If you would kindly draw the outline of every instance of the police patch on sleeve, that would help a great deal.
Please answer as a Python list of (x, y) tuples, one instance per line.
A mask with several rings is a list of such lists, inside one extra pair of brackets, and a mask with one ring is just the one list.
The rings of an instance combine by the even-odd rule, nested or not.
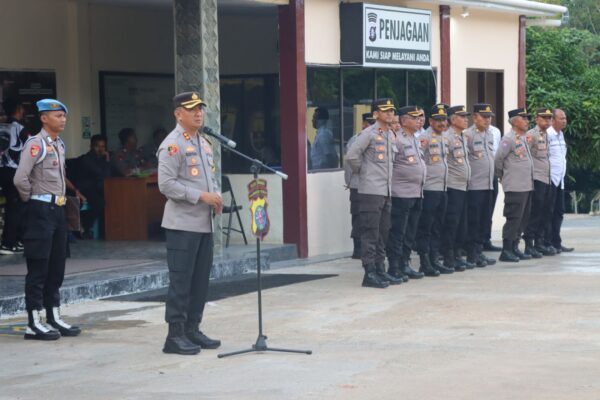
[(167, 147), (167, 148), (169, 156), (171, 156), (175, 155), (178, 151), (179, 150), (177, 145), (173, 144), (172, 144)]
[(36, 145), (32, 145), (30, 149), (30, 155), (33, 157), (37, 157), (41, 149), (40, 146)]

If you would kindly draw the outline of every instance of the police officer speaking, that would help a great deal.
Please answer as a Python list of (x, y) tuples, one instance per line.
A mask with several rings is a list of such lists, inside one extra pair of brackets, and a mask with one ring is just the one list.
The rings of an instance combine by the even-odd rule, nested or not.
[[(14, 179), (14, 183), (22, 200), (27, 203), (24, 239), (27, 273), (25, 287), (25, 299), (28, 318), (25, 339), (44, 340), (55, 340), (63, 336), (76, 336), (81, 332), (78, 327), (69, 325), (61, 319), (59, 290), (64, 279), (67, 238), (65, 211), (66, 200), (65, 195), (66, 184), (65, 169), (65, 146), (58, 134), (64, 130), (68, 108), (62, 103), (53, 99), (45, 99), (36, 102), (42, 125), (42, 131), (29, 139), (25, 144)], [(47, 326), (41, 319), (41, 309), (46, 308), (46, 316)]]
[(213, 261), (213, 236), (212, 215), (221, 213), (223, 206), (219, 185), (215, 177), (215, 169), (211, 146), (207, 139), (199, 134), (199, 130), (203, 125), (205, 104), (196, 92), (184, 92), (173, 97), (174, 112), (177, 122), (175, 129), (168, 135), (159, 147), (157, 154), (158, 162), (158, 181), (160, 192), (168, 198), (164, 211), (162, 225), (166, 230), (167, 258), (170, 282), (167, 296), (165, 318), (170, 328), (162, 351), (169, 353), (190, 355), (199, 353), (201, 348), (212, 349), (220, 347), (220, 341), (211, 339), (199, 330), (208, 291), (209, 276)]

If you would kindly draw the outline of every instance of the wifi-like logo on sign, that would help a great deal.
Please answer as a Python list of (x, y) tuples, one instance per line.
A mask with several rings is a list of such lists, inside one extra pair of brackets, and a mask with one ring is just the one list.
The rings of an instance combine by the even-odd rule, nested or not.
[(369, 27), (369, 39), (372, 43), (373, 42), (375, 41), (377, 37), (376, 33), (377, 21), (378, 18), (376, 13), (371, 12), (367, 14), (368, 23)]

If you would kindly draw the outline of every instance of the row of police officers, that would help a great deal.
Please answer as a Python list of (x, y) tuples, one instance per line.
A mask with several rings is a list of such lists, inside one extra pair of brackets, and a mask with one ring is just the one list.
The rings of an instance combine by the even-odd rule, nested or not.
[[(361, 258), (364, 270), (363, 286), (381, 288), (428, 276), (437, 276), (495, 264), (495, 260), (486, 256), (484, 250), (501, 250), (499, 261), (515, 262), (573, 250), (555, 242), (552, 211), (557, 200), (556, 187), (551, 185), (548, 131), (554, 112), (549, 109), (538, 109), (535, 116), (536, 126), (528, 131), (530, 114), (523, 107), (507, 113), (512, 129), (502, 139), (499, 130), (490, 124), (494, 113), (489, 104), (475, 104), (472, 112), (473, 124), (469, 126), (470, 112), (462, 105), (435, 104), (429, 114), (429, 127), (423, 131), (424, 111), (416, 106), (396, 107), (390, 97), (373, 101), (372, 114), (363, 114), (363, 130), (348, 142), (345, 160), (346, 183), (350, 190), (354, 258)], [(501, 249), (491, 245), (491, 221), (500, 180), (505, 194), (503, 245)], [(417, 272), (409, 265), (413, 249), (419, 254), (420, 267)], [(525, 241), (524, 253), (518, 248), (522, 234)], [(386, 256), (390, 265), (385, 269)]]

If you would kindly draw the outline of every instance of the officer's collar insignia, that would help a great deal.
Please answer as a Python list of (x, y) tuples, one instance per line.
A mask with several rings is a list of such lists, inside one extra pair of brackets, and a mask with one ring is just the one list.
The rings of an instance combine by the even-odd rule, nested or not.
[(189, 134), (187, 132), (183, 132), (183, 135), (185, 139), (189, 141), (191, 139)]

